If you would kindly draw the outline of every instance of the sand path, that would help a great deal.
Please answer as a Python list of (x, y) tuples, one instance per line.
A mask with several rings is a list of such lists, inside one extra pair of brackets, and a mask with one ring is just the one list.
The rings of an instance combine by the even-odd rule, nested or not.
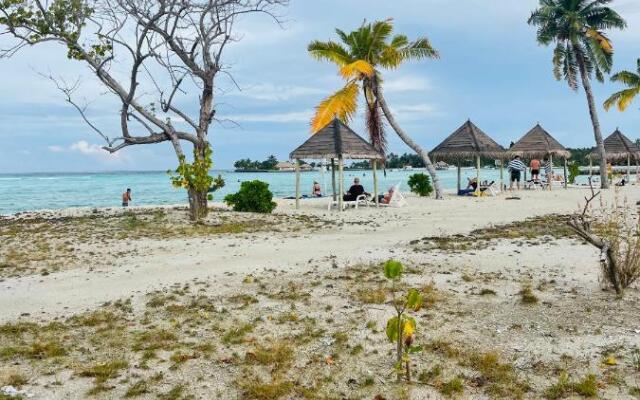
[[(587, 190), (571, 189), (548, 192), (519, 192), (520, 200), (505, 200), (506, 196), (479, 199), (450, 197), (445, 202), (409, 197), (410, 206), (402, 209), (368, 209), (352, 210), (340, 215), (328, 212), (317, 202), (307, 202), (300, 212), (335, 219), (336, 226), (312, 235), (286, 233), (253, 235), (251, 239), (236, 237), (200, 238), (142, 242), (142, 255), (119, 261), (118, 265), (89, 272), (84, 268), (64, 271), (46, 276), (31, 276), (7, 279), (0, 284), (0, 321), (10, 321), (22, 316), (49, 318), (94, 308), (104, 302), (130, 296), (136, 299), (142, 294), (174, 284), (185, 283), (195, 279), (212, 280), (219, 285), (225, 285), (230, 273), (245, 274), (267, 268), (303, 271), (313, 266), (330, 267), (334, 261), (337, 265), (402, 256), (408, 241), (426, 236), (447, 235), (465, 233), (480, 227), (511, 222), (534, 216), (576, 211)], [(634, 204), (640, 197), (640, 187), (626, 187), (619, 194)], [(281, 202), (278, 212), (295, 213), (290, 202)], [(612, 189), (603, 196), (609, 202), (615, 194)]]

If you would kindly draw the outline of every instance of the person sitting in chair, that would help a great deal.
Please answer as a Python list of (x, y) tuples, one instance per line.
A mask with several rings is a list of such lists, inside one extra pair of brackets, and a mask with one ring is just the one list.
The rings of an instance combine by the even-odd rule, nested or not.
[(468, 184), (466, 188), (464, 189), (459, 190), (458, 195), (461, 196), (465, 196), (470, 194), (476, 192), (478, 186), (477, 183), (477, 178), (467, 178), (468, 180)]
[(345, 194), (344, 193), (343, 200), (346, 201), (356, 201), (359, 196), (362, 195), (367, 195), (369, 194), (365, 192), (364, 188), (360, 183), (360, 182), (359, 178), (355, 178), (353, 184)]
[(394, 187), (390, 187), (387, 193), (383, 195), (379, 195), (378, 199), (380, 204), (390, 204), (394, 194), (395, 190), (395, 188)]

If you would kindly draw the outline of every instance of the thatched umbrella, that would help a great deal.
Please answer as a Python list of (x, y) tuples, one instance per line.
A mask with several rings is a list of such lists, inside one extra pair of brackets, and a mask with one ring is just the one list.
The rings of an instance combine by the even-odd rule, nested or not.
[[(617, 128), (613, 133), (604, 140), (604, 144), (607, 160), (608, 161), (619, 161), (627, 159), (627, 179), (630, 180), (631, 170), (631, 160), (632, 158), (636, 160), (636, 181), (638, 177), (638, 160), (640, 160), (640, 148), (626, 136)], [(592, 175), (592, 158), (599, 159), (599, 154), (595, 149), (589, 154), (590, 165), (589, 174)]]
[[(338, 201), (340, 210), (343, 210), (344, 174), (344, 159), (366, 159), (372, 161), (373, 171), (375, 200), (378, 205), (378, 189), (376, 169), (378, 160), (384, 160), (384, 156), (369, 143), (337, 118), (312, 135), (309, 139), (290, 154), (290, 158), (296, 160), (296, 208), (299, 208), (300, 190), (300, 174), (299, 161), (303, 159), (330, 159), (332, 168), (333, 201)], [(339, 179), (339, 192), (336, 191), (335, 159), (338, 159)]]
[[(461, 176), (460, 159), (475, 158), (477, 171), (477, 190), (480, 191), (480, 157), (489, 157), (502, 159), (505, 152), (504, 148), (501, 146), (468, 119), (464, 124), (430, 152), (431, 157), (436, 160), (450, 160), (457, 162), (458, 172), (457, 176), (458, 182), (457, 184), (458, 192), (461, 188)], [(502, 180), (502, 165), (501, 167), (501, 182)]]
[[(535, 126), (507, 151), (512, 156), (518, 155), (524, 158), (542, 158), (549, 157), (549, 161), (553, 166), (553, 156), (564, 158), (565, 189), (567, 186), (567, 175), (566, 160), (571, 157), (571, 153), (546, 131), (539, 123)], [(551, 188), (551, 182), (549, 182), (549, 188)]]

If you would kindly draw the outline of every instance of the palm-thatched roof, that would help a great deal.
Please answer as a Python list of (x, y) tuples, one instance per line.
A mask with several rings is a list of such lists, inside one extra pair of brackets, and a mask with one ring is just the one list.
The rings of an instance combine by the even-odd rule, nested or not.
[(469, 120), (430, 152), (431, 157), (435, 159), (448, 159), (448, 160), (480, 156), (485, 157), (492, 157), (499, 158), (503, 156), (505, 152), (504, 148), (501, 146), (474, 124)]
[(325, 159), (338, 158), (341, 156), (346, 159), (384, 159), (383, 155), (364, 139), (358, 135), (349, 127), (337, 118), (330, 123), (318, 131), (305, 142), (290, 154), (290, 159)]
[[(613, 133), (604, 140), (604, 143), (607, 159), (612, 161), (619, 160), (623, 160), (629, 157), (637, 159), (640, 159), (640, 148), (620, 131), (618, 128)], [(594, 158), (599, 159), (600, 156), (596, 148), (591, 152), (590, 156)]]
[(570, 158), (571, 153), (554, 138), (543, 128), (538, 124), (533, 128), (508, 150), (506, 151), (511, 155), (518, 155), (527, 158), (542, 158), (551, 155), (564, 158)]

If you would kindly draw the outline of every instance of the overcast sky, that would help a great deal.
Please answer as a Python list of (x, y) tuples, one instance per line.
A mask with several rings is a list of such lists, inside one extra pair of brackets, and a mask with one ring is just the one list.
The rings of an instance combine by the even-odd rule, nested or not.
[[(554, 81), (551, 63), (552, 49), (538, 46), (535, 41), (535, 29), (525, 24), (529, 14), (537, 6), (537, 0), (324, 0), (291, 0), (290, 7), (281, 11), (286, 21), (280, 28), (267, 18), (253, 18), (238, 25), (243, 38), (226, 52), (226, 61), (243, 91), (231, 90), (230, 82), (219, 82), (224, 91), (217, 92), (218, 116), (239, 122), (239, 127), (211, 126), (210, 139), (213, 146), (215, 167), (230, 168), (235, 160), (242, 158), (263, 159), (273, 153), (282, 160), (309, 135), (308, 123), (314, 107), (324, 97), (341, 86), (333, 66), (312, 60), (306, 52), (306, 45), (313, 39), (334, 39), (334, 27), (349, 31), (356, 28), (365, 20), (393, 18), (398, 31), (413, 37), (426, 35), (441, 54), (441, 60), (410, 63), (386, 75), (385, 83), (388, 100), (404, 128), (422, 145), (431, 149), (469, 118), (504, 146), (519, 138), (538, 121), (565, 146), (584, 147), (594, 144), (584, 92), (572, 92), (565, 83)], [(89, 110), (93, 120), (113, 136), (117, 136), (118, 105), (103, 99), (102, 90), (80, 62), (66, 60), (64, 48), (49, 45), (24, 50), (12, 59), (0, 60), (0, 141), (0, 172), (136, 170), (165, 170), (176, 166), (175, 156), (168, 144), (127, 148), (113, 157), (100, 150), (101, 139), (87, 127), (51, 83), (38, 74), (50, 72), (68, 78), (83, 76), (82, 94), (98, 98)], [(628, 20), (628, 30), (610, 33), (616, 49), (614, 70), (634, 69), (640, 53), (640, 3), (636, 0), (618, 0), (611, 4)], [(617, 127), (634, 139), (640, 137), (640, 101), (624, 113), (599, 109), (603, 130), (607, 135)], [(594, 83), (598, 105), (620, 86)], [(410, 151), (390, 131), (390, 150), (396, 152)], [(352, 123), (356, 131), (363, 133), (362, 114)]]

